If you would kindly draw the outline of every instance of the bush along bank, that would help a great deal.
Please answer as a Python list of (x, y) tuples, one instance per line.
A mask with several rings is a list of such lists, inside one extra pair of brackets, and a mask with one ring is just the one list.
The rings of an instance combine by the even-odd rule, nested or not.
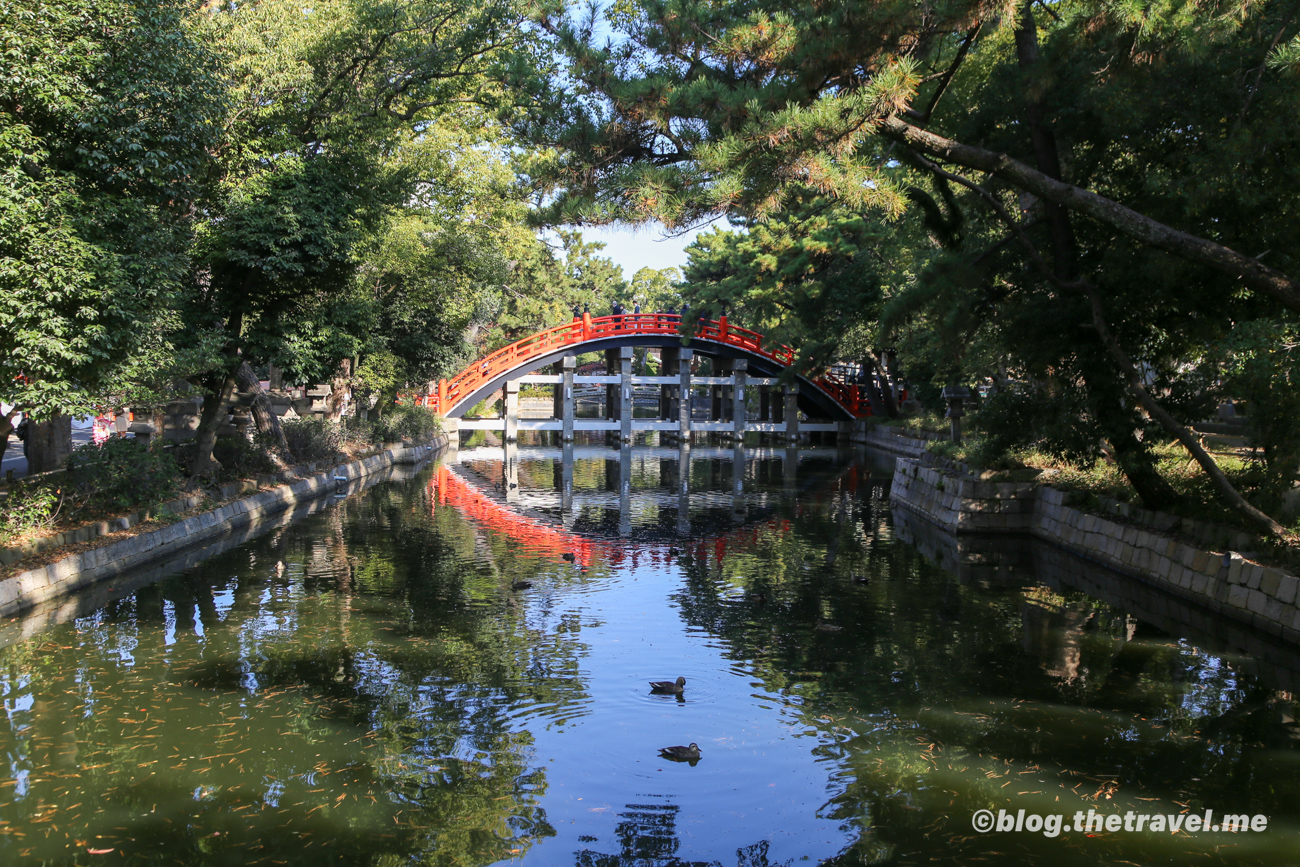
[[(399, 463), (417, 463), (434, 458), (447, 448), (450, 439), (441, 433), (425, 444), (396, 446), (358, 460), (341, 463), (252, 494), (155, 529), (145, 529), (126, 538), (100, 540), (103, 544), (0, 580), (0, 616), (10, 616), (47, 600), (69, 593), (228, 532), (267, 519), (300, 502), (336, 492), (343, 486), (368, 477)], [(226, 489), (233, 493), (244, 486), (242, 482)]]
[(425, 407), (397, 407), (376, 421), (300, 419), (282, 422), (285, 446), (266, 436), (219, 438), (213, 451), (218, 463), (201, 491), (185, 490), (189, 480), (184, 471), (195, 448), (193, 441), (144, 443), (138, 439), (112, 438), (102, 444), (76, 447), (64, 470), (19, 480), (0, 488), (0, 562), (5, 566), (43, 550), (100, 536), (107, 528), (126, 529), (150, 516), (164, 517), (202, 507), (205, 499), (230, 499), (229, 486), (270, 485), (316, 471), (316, 465), (363, 457), (392, 442), (429, 442), (440, 429), (438, 419)]
[(15, 482), (0, 492), (0, 561), (0, 570), (13, 571), (14, 566), (63, 546), (86, 543), (104, 535), (124, 531), (146, 522), (170, 523), (185, 515), (261, 489), (307, 477), (323, 468), (369, 456), (389, 444), (403, 441), (425, 443), (432, 441), (440, 430), (438, 419), (423, 407), (399, 407), (376, 422), (295, 420), (282, 423), (288, 450), (259, 435), (251, 441), (238, 437), (221, 440), (215, 452), (220, 462), (218, 471), (201, 490), (183, 492), (188, 480), (182, 470), (190, 443), (163, 444), (157, 440), (148, 445), (133, 439), (109, 439), (101, 445), (86, 445), (73, 451), (65, 470)]

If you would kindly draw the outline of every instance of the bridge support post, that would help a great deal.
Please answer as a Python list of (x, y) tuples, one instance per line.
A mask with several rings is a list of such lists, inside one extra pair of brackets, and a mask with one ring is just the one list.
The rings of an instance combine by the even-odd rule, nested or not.
[(565, 444), (572, 444), (574, 437), (574, 420), (576, 415), (575, 408), (574, 378), (576, 369), (576, 356), (566, 355), (560, 362), (562, 382), (560, 387), (561, 405), (560, 417), (562, 422), (561, 441)]
[(509, 502), (517, 502), (519, 498), (518, 471), (519, 465), (519, 455), (517, 443), (513, 440), (507, 439), (504, 447), (503, 468), (503, 484), (505, 500)]
[(798, 383), (784, 386), (784, 411), (785, 437), (788, 442), (797, 442), (799, 438), (799, 414), (798, 401), (799, 387)]
[(504, 430), (504, 440), (508, 444), (517, 442), (519, 410), (519, 382), (515, 380), (509, 380), (503, 385), (504, 404), (503, 408)]
[(634, 350), (631, 346), (619, 349), (620, 365), (619, 403), (620, 441), (625, 444), (630, 443), (632, 439), (633, 403), (633, 387), (632, 382)]
[(573, 475), (574, 447), (571, 441), (567, 441), (562, 445), (561, 478), (561, 493), (562, 525), (566, 530), (571, 528), (574, 522), (573, 505), (573, 492), (574, 482)]
[(678, 352), (677, 372), (679, 377), (679, 383), (677, 387), (677, 408), (678, 434), (681, 442), (689, 449), (692, 432), (691, 418), (692, 412), (691, 368), (693, 360), (693, 350), (681, 348)]
[(772, 421), (771, 404), (771, 394), (770, 387), (765, 385), (758, 386), (759, 392), (759, 421), (766, 422)]
[(732, 362), (733, 378), (733, 385), (731, 389), (732, 402), (731, 407), (731, 419), (733, 423), (733, 436), (737, 443), (742, 443), (747, 427), (747, 402), (746, 398), (747, 364), (747, 359), (737, 359)]

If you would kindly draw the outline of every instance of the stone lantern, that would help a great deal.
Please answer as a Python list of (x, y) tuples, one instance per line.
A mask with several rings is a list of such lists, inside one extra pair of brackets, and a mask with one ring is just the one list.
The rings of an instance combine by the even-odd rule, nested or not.
[(961, 418), (965, 415), (964, 404), (970, 397), (970, 390), (963, 386), (945, 386), (942, 391), (942, 396), (947, 404), (946, 418), (951, 420), (951, 439), (954, 444), (961, 444)]

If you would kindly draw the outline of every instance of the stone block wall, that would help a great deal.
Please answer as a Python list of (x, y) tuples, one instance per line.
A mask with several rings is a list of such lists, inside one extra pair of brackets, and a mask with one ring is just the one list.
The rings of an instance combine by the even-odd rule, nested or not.
[[(449, 438), (443, 433), (430, 445), (389, 448), (367, 458), (336, 466), (227, 503), (216, 509), (196, 515), (167, 526), (60, 559), (45, 566), (31, 569), (0, 581), (0, 616), (11, 615), (183, 550), (187, 547), (222, 536), (230, 531), (263, 522), (296, 504), (337, 492), (341, 485), (360, 483), (396, 464), (414, 463), (430, 459), (449, 446)], [(233, 483), (228, 495), (237, 493), (241, 483)]]
[(1209, 549), (1162, 532), (1127, 523), (1117, 517), (1093, 514), (1067, 505), (1065, 492), (1037, 483), (996, 483), (965, 476), (953, 470), (924, 465), (917, 459), (898, 457), (890, 501), (954, 533), (1018, 533), (1034, 536), (1085, 558), (1244, 623), (1257, 630), (1292, 643), (1300, 643), (1300, 605), (1296, 604), (1300, 580), (1286, 569), (1259, 564), (1228, 548)]
[(983, 481), (938, 467), (922, 465), (919, 460), (899, 458), (891, 490), (891, 499), (959, 532), (998, 533), (1027, 533), (1034, 529), (1036, 484)]

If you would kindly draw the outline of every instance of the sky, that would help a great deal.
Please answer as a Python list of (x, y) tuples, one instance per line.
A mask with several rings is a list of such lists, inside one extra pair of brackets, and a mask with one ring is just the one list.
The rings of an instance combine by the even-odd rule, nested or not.
[(707, 231), (709, 227), (705, 226), (681, 235), (669, 236), (662, 225), (657, 223), (650, 226), (638, 227), (622, 224), (604, 227), (583, 226), (580, 230), (585, 240), (602, 242), (607, 245), (601, 253), (622, 267), (624, 277), (629, 280), (641, 267), (663, 268), (672, 267), (683, 268), (687, 259), (685, 248), (701, 231)]

